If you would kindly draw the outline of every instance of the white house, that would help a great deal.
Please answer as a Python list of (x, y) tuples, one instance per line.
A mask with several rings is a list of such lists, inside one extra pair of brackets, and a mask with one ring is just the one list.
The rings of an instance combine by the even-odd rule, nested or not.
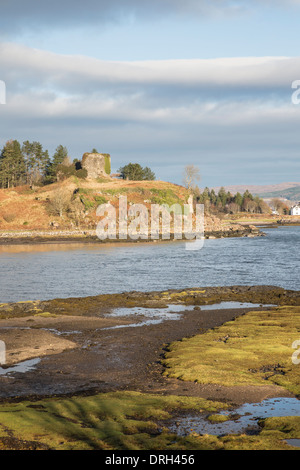
[(300, 201), (298, 204), (294, 205), (291, 209), (291, 215), (298, 216), (300, 216)]

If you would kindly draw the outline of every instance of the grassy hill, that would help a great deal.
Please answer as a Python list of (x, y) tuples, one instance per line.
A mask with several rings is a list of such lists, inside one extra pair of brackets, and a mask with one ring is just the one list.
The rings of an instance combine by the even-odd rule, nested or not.
[(97, 207), (101, 204), (109, 202), (117, 207), (120, 195), (127, 196), (128, 202), (138, 204), (164, 203), (171, 205), (175, 203), (183, 204), (187, 202), (188, 194), (186, 188), (174, 184), (160, 181), (129, 181), (108, 179), (104, 180), (89, 180), (72, 177), (65, 181), (32, 189), (28, 186), (17, 187), (12, 189), (0, 189), (0, 231), (15, 230), (44, 230), (50, 227), (58, 227), (62, 229), (68, 229), (76, 227), (95, 229)]
[[(151, 209), (151, 204), (166, 205), (170, 206), (177, 204), (182, 206), (188, 202), (189, 192), (185, 187), (168, 182), (158, 181), (133, 181), (119, 180), (108, 178), (99, 180), (82, 179), (72, 176), (64, 181), (41, 187), (31, 188), (27, 186), (0, 190), (0, 238), (4, 239), (15, 238), (52, 239), (86, 237), (93, 236), (100, 219), (97, 215), (97, 208), (102, 204), (111, 203), (116, 209), (118, 214), (119, 196), (127, 196), (128, 207), (133, 204), (141, 204), (147, 207), (150, 221)], [(204, 229), (207, 236), (238, 236), (251, 228), (245, 228), (235, 220), (231, 221), (213, 214), (205, 213)]]

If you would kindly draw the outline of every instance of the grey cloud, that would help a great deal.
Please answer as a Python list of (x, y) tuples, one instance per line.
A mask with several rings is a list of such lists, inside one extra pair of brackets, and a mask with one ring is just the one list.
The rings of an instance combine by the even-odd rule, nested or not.
[[(53, 0), (49, 2), (37, 0), (10, 0), (1, 3), (0, 20), (0, 31), (8, 35), (30, 30), (42, 29), (46, 26), (57, 27), (92, 25), (97, 24), (101, 27), (105, 22), (125, 20), (131, 17), (151, 19), (163, 16), (181, 15), (197, 15), (201, 17), (205, 15), (236, 14), (255, 7), (263, 2), (255, 0), (251, 5), (249, 1), (241, 0), (233, 2), (228, 0), (180, 0), (87, 0), (83, 2), (79, 0)], [(262, 0), (271, 7), (283, 4), (278, 0)], [(299, 5), (299, 0), (288, 0), (284, 5), (294, 4)]]
[[(133, 15), (137, 17), (156, 17), (162, 14), (173, 14), (183, 11), (181, 0), (105, 0), (87, 0), (83, 2), (79, 0), (54, 0), (51, 2), (42, 2), (39, 0), (11, 0), (1, 5), (0, 26), (2, 31), (10, 31), (20, 27), (24, 30), (32, 28), (42, 28), (45, 24), (49, 26), (69, 26), (89, 24), (100, 24), (109, 21), (118, 21), (121, 19), (125, 19)], [(208, 2), (207, 0), (185, 0), (184, 5), (184, 11), (202, 12), (208, 9), (209, 2), (223, 8), (231, 2), (225, 1)]]
[(218, 185), (233, 183), (230, 177), (238, 179), (238, 175), (250, 177), (252, 170), (255, 180), (260, 170), (267, 176), (274, 172), (287, 179), (288, 171), (292, 176), (299, 166), (298, 150), (299, 142), (300, 107), (291, 104), (291, 82), (298, 77), (295, 72), (299, 69), (299, 58), (268, 58), (228, 59), (205, 61), (180, 61), (106, 62), (84, 57), (64, 56), (9, 44), (2, 44), (0, 50), (4, 77), (7, 88), (7, 105), (0, 107), (1, 143), (9, 138), (40, 140), (52, 154), (59, 143), (67, 146), (72, 157), (81, 157), (85, 150), (95, 147), (112, 154), (115, 170), (132, 159), (156, 168), (157, 177), (181, 183), (179, 168), (187, 163), (193, 163), (200, 166), (206, 185)]
[[(141, 62), (107, 62), (81, 56), (65, 56), (11, 44), (1, 44), (0, 51), (3, 74), (0, 78), (6, 82), (7, 90), (8, 112), (26, 110), (29, 116), (84, 117), (90, 119), (123, 120), (147, 122), (180, 121), (190, 122), (213, 121), (226, 115), (226, 122), (252, 122), (257, 111), (269, 121), (276, 119), (290, 108), (292, 91), (291, 84), (297, 78), (300, 62), (300, 58), (254, 58), (198, 60), (147, 61)], [(292, 107), (289, 111), (290, 115), (296, 109)]]
[(125, 62), (104, 61), (82, 56), (66, 56), (10, 43), (0, 43), (0, 53), (3, 79), (20, 89), (35, 88), (60, 90), (70, 94), (94, 92), (105, 90), (130, 90), (134, 91), (159, 88), (164, 92), (173, 87), (176, 94), (176, 86), (188, 93), (215, 92), (219, 90), (219, 97), (225, 90), (227, 94), (248, 94), (264, 92), (278, 93), (282, 90), (290, 90), (291, 82), (299, 78), (300, 58), (280, 57), (262, 57), (210, 59), (174, 60)]

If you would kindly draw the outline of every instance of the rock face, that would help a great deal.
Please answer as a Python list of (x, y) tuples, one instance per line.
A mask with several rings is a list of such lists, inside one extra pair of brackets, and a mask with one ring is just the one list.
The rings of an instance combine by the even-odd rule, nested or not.
[(111, 158), (109, 154), (89, 153), (85, 153), (82, 158), (81, 166), (87, 171), (87, 178), (95, 179), (102, 176), (106, 176), (110, 175), (111, 171)]

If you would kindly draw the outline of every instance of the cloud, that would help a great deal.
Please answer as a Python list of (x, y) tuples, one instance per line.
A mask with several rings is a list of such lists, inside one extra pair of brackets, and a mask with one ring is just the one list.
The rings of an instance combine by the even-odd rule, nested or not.
[(289, 158), (298, 169), (300, 107), (291, 104), (292, 89), (291, 84), (298, 76), (300, 59), (291, 57), (237, 58), (202, 60), (182, 60), (119, 62), (104, 61), (82, 56), (66, 56), (8, 43), (1, 43), (0, 50), (3, 77), (7, 91), (7, 104), (0, 108), (1, 135), (0, 145), (10, 138), (39, 140), (52, 152), (60, 142), (70, 149), (71, 156), (79, 158), (89, 148), (98, 147), (100, 142), (102, 150), (112, 153), (116, 168), (132, 159), (156, 168), (156, 173), (164, 179), (170, 179), (168, 175), (174, 175), (181, 164), (189, 163), (200, 164), (214, 185), (225, 184), (225, 178), (242, 171), (242, 163), (249, 167), (249, 158), (255, 167), (254, 174), (261, 167), (275, 168), (273, 159), (280, 159), (280, 166), (276, 170), (280, 176), (289, 171), (293, 174), (295, 170), (284, 164)]
[(188, 87), (198, 89), (205, 87), (205, 89), (227, 88), (228, 92), (232, 88), (240, 90), (259, 89), (270, 90), (284, 88), (290, 85), (292, 81), (297, 79), (299, 74), (300, 58), (286, 57), (261, 57), (206, 59), (141, 61), (131, 62), (105, 61), (83, 56), (69, 55), (61, 55), (10, 43), (1, 43), (0, 48), (2, 74), (15, 85), (24, 88), (31, 85), (44, 87), (51, 86), (70, 91), (98, 90), (103, 86), (135, 87), (141, 86), (173, 86)]
[(1, 3), (0, 20), (0, 31), (9, 35), (19, 33), (23, 31), (32, 31), (32, 29), (41, 29), (45, 27), (72, 27), (97, 24), (100, 26), (107, 22), (126, 21), (130, 18), (146, 19), (151, 20), (157, 18), (175, 16), (197, 16), (201, 17), (206, 16), (235, 15), (258, 7), (265, 4), (271, 8), (278, 7), (286, 7), (300, 4), (299, 0), (289, 0), (284, 3), (278, 0), (256, 0), (252, 2), (244, 0), (191, 0), (142, 0), (87, 0), (83, 2), (79, 0), (52, 0), (52, 2), (42, 2), (38, 0), (10, 0)]

